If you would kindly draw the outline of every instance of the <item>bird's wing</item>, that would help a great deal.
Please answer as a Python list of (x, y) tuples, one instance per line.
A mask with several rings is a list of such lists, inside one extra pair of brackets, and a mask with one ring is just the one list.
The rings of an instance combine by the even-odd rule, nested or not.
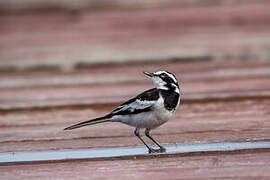
[(159, 96), (159, 94), (158, 90), (154, 88), (155, 89), (151, 89), (140, 94), (134, 98), (131, 99), (117, 107), (114, 111), (112, 111), (111, 115), (123, 115), (136, 114), (138, 113), (150, 111), (154, 103), (158, 100)]

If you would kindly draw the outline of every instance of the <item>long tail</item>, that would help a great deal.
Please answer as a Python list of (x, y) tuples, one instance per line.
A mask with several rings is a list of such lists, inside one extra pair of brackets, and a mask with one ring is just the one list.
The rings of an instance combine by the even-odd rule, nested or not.
[(85, 126), (96, 124), (110, 121), (109, 117), (110, 119), (110, 116), (108, 115), (101, 117), (86, 121), (73, 125), (64, 129), (65, 130), (70, 130), (78, 128)]

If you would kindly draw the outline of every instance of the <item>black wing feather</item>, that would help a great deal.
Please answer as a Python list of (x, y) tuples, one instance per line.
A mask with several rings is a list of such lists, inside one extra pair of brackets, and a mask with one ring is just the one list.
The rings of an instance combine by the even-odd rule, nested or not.
[(144, 101), (153, 101), (158, 100), (159, 96), (159, 93), (157, 89), (155, 88), (152, 89), (150, 89), (129, 100), (125, 102), (115, 109), (111, 114), (114, 115), (120, 115), (137, 114), (142, 112), (146, 112), (151, 110), (151, 105), (144, 107), (146, 108), (135, 109), (131, 107), (129, 108), (123, 108), (134, 102), (137, 100)]

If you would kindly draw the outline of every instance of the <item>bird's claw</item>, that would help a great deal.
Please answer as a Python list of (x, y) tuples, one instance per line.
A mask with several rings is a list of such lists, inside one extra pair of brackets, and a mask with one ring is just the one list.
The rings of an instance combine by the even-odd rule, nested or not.
[(150, 148), (148, 152), (151, 153), (161, 153), (166, 152), (166, 149), (162, 147), (158, 149), (156, 149)]

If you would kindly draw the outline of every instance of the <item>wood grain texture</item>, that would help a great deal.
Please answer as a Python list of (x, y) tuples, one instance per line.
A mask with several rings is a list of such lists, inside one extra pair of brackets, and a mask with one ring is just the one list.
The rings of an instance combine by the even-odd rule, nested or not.
[[(140, 143), (133, 134), (133, 128), (117, 123), (107, 123), (70, 131), (62, 131), (66, 126), (103, 115), (112, 110), (123, 101), (134, 96), (140, 92), (153, 86), (151, 81), (141, 73), (144, 68), (152, 71), (160, 65), (142, 67), (139, 65), (126, 67), (120, 72), (118, 67), (94, 69), (88, 72), (84, 71), (66, 72), (57, 74), (33, 72), (29, 74), (12, 75), (6, 74), (2, 79), (10, 77), (10, 81), (19, 82), (14, 80), (20, 77), (20, 83), (32, 76), (33, 81), (42, 81), (43, 78), (56, 76), (60, 83), (62, 78), (73, 76), (69, 83), (64, 85), (47, 82), (46, 86), (39, 85), (32, 87), (22, 83), (19, 88), (15, 87), (0, 88), (0, 97), (2, 110), (0, 114), (0, 152), (10, 151), (41, 150), (69, 148), (110, 147), (116, 146), (139, 145)], [(176, 114), (168, 123), (154, 131), (153, 135), (163, 143), (236, 140), (269, 139), (270, 135), (269, 111), (270, 100), (269, 91), (270, 71), (268, 71), (269, 63), (248, 61), (243, 65), (241, 61), (230, 63), (220, 61), (212, 64), (188, 63), (167, 64), (164, 68), (176, 73), (180, 80), (184, 93), (182, 102)], [(101, 73), (106, 69), (116, 76), (112, 82), (102, 81), (97, 84), (89, 82), (89, 85), (79, 84), (82, 76), (91, 78), (100, 77), (106, 78), (107, 74)], [(117, 81), (117, 77), (126, 76), (126, 81)], [(129, 82), (129, 77), (137, 76), (136, 80)]]
[[(1, 73), (0, 81), (4, 82), (8, 78), (11, 84), (3, 83), (0, 89), (1, 108), (0, 117), (0, 152), (43, 150), (74, 148), (112, 147), (135, 145), (141, 145), (140, 141), (133, 135), (133, 128), (117, 123), (109, 123), (84, 128), (72, 131), (63, 131), (63, 127), (91, 118), (102, 115), (111, 110), (125, 99), (134, 96), (142, 90), (152, 87), (152, 82), (141, 74), (142, 70), (153, 71), (163, 68), (176, 73), (180, 80), (184, 93), (182, 103), (175, 116), (167, 123), (153, 132), (153, 136), (162, 143), (201, 142), (210, 141), (246, 140), (269, 139), (270, 135), (269, 110), (270, 101), (269, 90), (269, 83), (270, 75), (268, 69), (270, 65), (268, 61), (232, 61), (210, 61), (212, 62), (176, 63), (114, 67), (102, 67), (63, 72), (52, 72), (48, 71), (34, 72)], [(183, 156), (174, 155), (169, 157), (144, 158), (128, 160), (115, 159), (103, 161), (92, 161), (86, 160), (70, 162), (24, 164), (17, 164), (0, 166), (1, 179), (109, 179), (113, 178), (124, 179), (158, 178), (164, 179), (269, 179), (269, 151), (255, 151), (247, 152), (230, 153), (226, 152), (215, 154), (207, 153)], [(93, 79), (99, 78), (101, 83), (80, 81), (81, 77)], [(57, 77), (59, 84), (52, 82), (43, 79)], [(107, 73), (113, 74), (112, 80), (106, 80)], [(117, 80), (117, 77), (126, 76), (126, 80)], [(62, 81), (69, 78), (67, 82)]]
[[(57, 1), (56, 6), (60, 9), (49, 11), (37, 11), (39, 2), (45, 3), (50, 8), (56, 1), (27, 1), (10, 0), (1, 2), (0, 31), (2, 35), (0, 41), (0, 152), (4, 152), (101, 147), (117, 147), (143, 144), (133, 135), (133, 128), (117, 123), (107, 123), (70, 131), (62, 131), (67, 126), (103, 115), (124, 101), (153, 86), (151, 81), (141, 73), (145, 71), (167, 70), (176, 74), (183, 91), (183, 97), (180, 107), (173, 118), (166, 124), (151, 133), (161, 144), (202, 142), (270, 139), (270, 75), (269, 2), (264, 0), (254, 1), (234, 1), (214, 0), (179, 1), (169, 0), (165, 2), (158, 1), (157, 6), (153, 6), (153, 0), (147, 4), (142, 1), (129, 1), (130, 3), (143, 6), (129, 8), (126, 1), (117, 0), (118, 4), (105, 7), (98, 6), (100, 11), (94, 11), (89, 7), (74, 9), (74, 1)], [(154, 179), (270, 179), (269, 149), (262, 151), (255, 149), (248, 151), (208, 153), (147, 157), (131, 159), (81, 160), (61, 162), (0, 165), (1, 179)], [(98, 1), (79, 1), (78, 2), (94, 4)], [(110, 1), (101, 1), (105, 4)]]
[(269, 179), (270, 173), (270, 152), (264, 152), (262, 153), (226, 154), (193, 156), (183, 157), (174, 157), (143, 159), (104, 161), (80, 161), (61, 163), (38, 164), (34, 165), (4, 166), (0, 166), (0, 170), (2, 178), (7, 179), (45, 179), (115, 179), (145, 179), (143, 178), (152, 179), (201, 179), (205, 180), (212, 179), (235, 179), (239, 180), (260, 179), (264, 180)]
[(269, 34), (269, 24), (270, 10), (269, 1), (259, 1), (253, 2), (249, 1), (245, 3), (237, 3), (206, 6), (202, 5), (188, 7), (177, 6), (165, 8), (149, 9), (139, 9), (135, 11), (84, 11), (76, 13), (70, 13), (55, 11), (51, 13), (42, 13), (38, 12), (19, 15), (13, 14), (1, 14), (0, 21), (0, 33), (5, 35), (0, 40), (0, 71), (34, 69), (68, 69), (109, 63), (113, 64), (147, 62), (164, 62), (164, 60), (179, 61), (183, 60), (214, 59), (268, 59), (270, 43)]

